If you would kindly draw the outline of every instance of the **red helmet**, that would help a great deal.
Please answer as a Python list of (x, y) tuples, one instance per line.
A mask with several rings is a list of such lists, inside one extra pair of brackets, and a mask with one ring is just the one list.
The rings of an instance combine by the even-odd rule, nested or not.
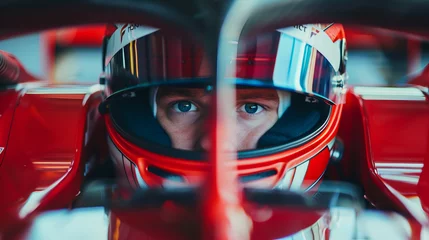
[[(341, 24), (310, 24), (290, 27), (254, 36), (241, 36), (238, 41), (230, 44), (238, 44), (238, 54), (230, 57), (236, 60), (234, 73), (228, 76), (236, 84), (236, 111), (231, 113), (231, 118), (236, 118), (237, 126), (236, 139), (229, 144), (238, 150), (238, 174), (241, 182), (248, 187), (309, 190), (317, 187), (328, 165), (340, 120), (346, 75), (346, 55), (344, 30)], [(210, 106), (210, 95), (214, 91), (213, 84), (214, 69), (210, 68), (204, 46), (191, 36), (140, 25), (126, 24), (116, 28), (107, 43), (105, 60), (106, 92), (107, 98), (100, 107), (101, 112), (105, 112), (109, 149), (121, 180), (121, 184), (133, 188), (184, 186), (199, 184), (207, 170), (206, 151), (211, 145), (205, 129), (211, 118), (207, 110)]]

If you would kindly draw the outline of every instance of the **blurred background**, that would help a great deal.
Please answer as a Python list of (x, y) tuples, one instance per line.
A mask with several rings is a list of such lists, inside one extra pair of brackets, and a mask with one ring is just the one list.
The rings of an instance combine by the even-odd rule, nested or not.
[(86, 25), (73, 27), (57, 29), (21, 36), (14, 38), (0, 41), (0, 49), (11, 53), (15, 55), (29, 72), (41, 79), (48, 79), (53, 82), (59, 82), (98, 83), (99, 76), (102, 70), (102, 61), (101, 50), (103, 38), (106, 29), (105, 25)]
[[(29, 72), (42, 79), (48, 79), (53, 82), (97, 83), (101, 68), (101, 48), (105, 29), (105, 25), (87, 25), (53, 30), (21, 36), (16, 38), (0, 41), (0, 49), (14, 54), (23, 64)], [(420, 72), (429, 61), (429, 48), (427, 43), (412, 35), (393, 32), (381, 29), (371, 29), (354, 26), (345, 26), (349, 54), (347, 68), (349, 75), (349, 85), (391, 85), (407, 83), (408, 78)]]

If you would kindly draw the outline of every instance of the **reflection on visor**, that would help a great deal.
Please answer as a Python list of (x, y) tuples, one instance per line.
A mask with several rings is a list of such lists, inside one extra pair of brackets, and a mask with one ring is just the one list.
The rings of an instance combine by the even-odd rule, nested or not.
[(116, 92), (120, 90), (141, 84), (148, 84), (160, 82), (174, 82), (182, 80), (197, 79), (206, 79), (212, 75), (206, 57), (202, 48), (199, 44), (189, 37), (171, 36), (160, 30), (132, 41), (117, 52), (112, 58), (106, 69), (106, 73), (108, 77), (108, 84), (112, 92)]
[[(339, 43), (334, 43), (323, 31), (311, 39), (322, 39), (315, 42), (319, 44), (305, 42), (289, 33), (287, 29), (262, 35), (249, 39), (242, 39), (232, 44), (238, 44), (238, 55), (234, 57), (236, 61), (236, 74), (228, 75), (234, 77), (234, 82), (238, 84), (264, 87), (274, 87), (319, 97), (335, 104), (340, 100), (338, 94), (342, 92), (343, 84), (342, 76), (335, 70), (339, 67), (331, 65), (339, 62), (339, 54), (334, 50)], [(208, 80), (213, 76), (213, 72), (210, 68), (205, 51), (199, 43), (188, 37), (171, 36), (159, 29), (130, 42), (114, 54), (106, 69), (108, 87), (112, 93), (138, 85), (176, 82), (182, 80)], [(318, 51), (324, 46), (330, 46), (321, 51)], [(231, 64), (227, 62), (223, 64)]]
[[(258, 37), (244, 43), (238, 43), (245, 46), (238, 46), (238, 55), (236, 59), (236, 77), (234, 81), (241, 84), (250, 84), (264, 86), (271, 85), (279, 88), (308, 94), (318, 96), (335, 103), (339, 100), (335, 88), (342, 87), (332, 83), (339, 77), (331, 64), (318, 50), (306, 43), (296, 38), (290, 36), (284, 33), (276, 33), (280, 34), (277, 47), (271, 46), (268, 49), (266, 45), (272, 45), (272, 41), (267, 41), (266, 37)], [(266, 55), (265, 59), (257, 56)]]

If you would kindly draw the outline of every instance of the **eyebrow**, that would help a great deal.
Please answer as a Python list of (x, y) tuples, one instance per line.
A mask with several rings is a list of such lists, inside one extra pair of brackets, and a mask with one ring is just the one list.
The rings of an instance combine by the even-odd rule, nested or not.
[(171, 96), (184, 96), (194, 98), (198, 98), (203, 96), (206, 95), (206, 94), (202, 88), (191, 89), (187, 88), (180, 88), (176, 87), (178, 88), (159, 88), (158, 97)]
[(237, 99), (241, 99), (239, 100), (246, 99), (263, 99), (267, 100), (278, 101), (279, 99), (277, 92), (273, 91), (268, 92), (264, 90), (262, 91), (256, 91), (252, 90), (254, 91), (238, 91), (237, 94)]
[[(158, 97), (160, 98), (166, 96), (183, 96), (193, 98), (199, 98), (207, 95), (203, 88), (195, 88), (195, 89), (175, 87), (165, 87), (159, 88)], [(270, 91), (266, 90), (255, 90), (237, 89), (236, 98), (240, 100), (245, 99), (262, 99), (275, 101), (279, 100), (277, 92), (274, 90)]]

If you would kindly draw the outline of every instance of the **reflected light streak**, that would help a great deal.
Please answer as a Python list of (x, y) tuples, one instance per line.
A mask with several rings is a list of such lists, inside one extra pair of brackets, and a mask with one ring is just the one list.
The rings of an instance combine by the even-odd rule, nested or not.
[(70, 160), (66, 160), (68, 161), (36, 161), (32, 162), (37, 170), (62, 170), (65, 172), (64, 170), (68, 170), (70, 168), (72, 161)]
[(30, 89), (25, 93), (27, 94), (85, 94), (89, 92), (89, 86), (79, 86), (81, 87), (73, 86), (62, 86), (53, 88), (46, 87), (42, 87), (38, 88)]
[(399, 168), (421, 168), (423, 167), (423, 163), (375, 163), (375, 165), (378, 169), (378, 167), (383, 167), (388, 168), (386, 167)]
[(365, 234), (361, 236), (365, 239), (387, 239), (391, 240), (396, 239), (401, 240), (406, 239), (410, 239), (411, 228), (407, 221), (398, 221), (401, 216), (397, 215), (387, 214), (382, 212), (374, 211), (367, 211), (359, 215), (358, 222), (358, 228)]
[(330, 231), (330, 239), (352, 239), (357, 229), (355, 229), (357, 218), (357, 214), (354, 208), (338, 207), (334, 207), (330, 209), (331, 216), (332, 214), (332, 219), (329, 227)]
[(385, 183), (386, 186), (391, 192), (406, 208), (413, 218), (417, 220), (420, 225), (427, 227), (429, 226), (428, 216), (426, 215), (424, 210), (423, 210), (421, 205), (419, 205), (400, 194), (397, 190), (390, 186), (389, 184)]
[(381, 175), (382, 178), (386, 180), (398, 181), (413, 184), (417, 184), (419, 180), (419, 177), (414, 176), (392, 175)]
[(413, 197), (408, 197), (408, 199), (415, 203), (419, 205), (421, 205), (421, 202), (419, 197), (417, 196), (411, 196)]
[(416, 88), (406, 88), (384, 87), (354, 87), (354, 92), (362, 96), (363, 99), (370, 100), (393, 100), (416, 101), (427, 101), (423, 93), (420, 89)]
[(64, 240), (69, 239), (108, 239), (108, 220), (103, 207), (92, 207), (90, 208), (86, 208), (70, 210), (57, 210), (44, 213), (35, 219), (34, 223), (30, 229), (26, 238), (27, 239), (41, 240), (60, 239)]
[(414, 173), (421, 173), (422, 170), (421, 169), (417, 169), (399, 168), (377, 168), (377, 170), (381, 175), (386, 174), (397, 174)]
[(62, 177), (52, 184), (49, 187), (42, 191), (36, 191), (32, 193), (24, 204), (19, 211), (18, 216), (22, 219), (35, 210), (39, 205), (41, 201), (54, 187), (58, 185), (58, 183), (62, 181), (67, 175), (68, 174), (66, 174), (62, 176)]

